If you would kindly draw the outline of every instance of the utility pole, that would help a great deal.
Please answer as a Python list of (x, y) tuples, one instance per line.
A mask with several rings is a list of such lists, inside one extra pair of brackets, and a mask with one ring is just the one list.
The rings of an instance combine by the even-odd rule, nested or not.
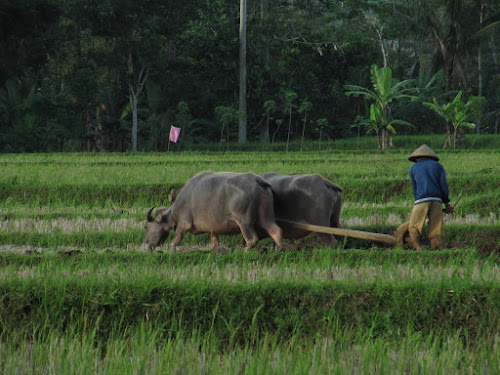
[(246, 108), (247, 104), (246, 100), (247, 90), (246, 45), (246, 41), (247, 33), (246, 29), (247, 17), (247, 0), (240, 0), (240, 17), (239, 40), (239, 135), (238, 139), (240, 144), (246, 142), (247, 134), (247, 110)]

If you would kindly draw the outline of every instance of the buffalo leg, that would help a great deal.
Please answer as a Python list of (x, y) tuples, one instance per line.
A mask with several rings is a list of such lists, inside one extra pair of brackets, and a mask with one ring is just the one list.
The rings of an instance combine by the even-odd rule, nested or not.
[(240, 229), (242, 235), (247, 245), (247, 248), (250, 249), (254, 247), (258, 243), (259, 239), (256, 233), (252, 228), (250, 224), (245, 222), (240, 222), (239, 220), (235, 220), (236, 223)]
[(175, 234), (171, 243), (171, 247), (172, 249), (176, 248), (181, 241), (184, 235), (184, 231), (177, 228), (177, 231), (176, 229)]
[(273, 240), (278, 248), (281, 248), (283, 244), (283, 239), (282, 230), (275, 222), (274, 210), (273, 205), (273, 200), (266, 197), (264, 197), (261, 202), (258, 209), (258, 219), (257, 221), (259, 226), (266, 231)]
[[(315, 223), (316, 224), (324, 226), (336, 227), (340, 227), (340, 217), (339, 212), (335, 212), (331, 214), (331, 215), (325, 212), (321, 217), (319, 222)], [(338, 242), (336, 238), (332, 234), (318, 233), (318, 236), (325, 247), (337, 248)], [(335, 199), (334, 202), (335, 204)]]
[(216, 248), (220, 246), (219, 241), (217, 234), (213, 233), (210, 234), (210, 239), (212, 244), (214, 248)]
[(263, 227), (273, 240), (278, 248), (280, 248), (283, 246), (283, 242), (282, 229), (276, 224), (271, 222), (267, 222), (265, 223), (264, 223)]
[[(330, 217), (330, 227), (342, 228), (341, 223), (340, 217), (342, 208), (342, 195), (338, 192), (334, 192), (332, 199), (332, 211)], [(332, 235), (321, 234), (320, 237), (324, 244), (331, 247), (336, 248), (338, 247), (338, 242), (336, 238)]]
[(338, 242), (336, 238), (333, 235), (327, 234), (318, 233), (318, 237), (320, 238), (323, 245), (323, 246), (327, 247), (336, 248), (338, 247)]

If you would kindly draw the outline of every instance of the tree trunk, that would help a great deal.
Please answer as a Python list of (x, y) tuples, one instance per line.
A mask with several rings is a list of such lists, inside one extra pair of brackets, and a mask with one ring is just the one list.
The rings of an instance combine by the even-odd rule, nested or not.
[(84, 147), (87, 152), (92, 152), (93, 150), (92, 134), (92, 125), (90, 117), (90, 111), (88, 107), (85, 111), (85, 119), (86, 117), (85, 124), (85, 129), (86, 133), (85, 138), (86, 138)]
[(102, 140), (103, 134), (102, 136), (103, 130), (101, 118), (101, 106), (97, 106), (96, 113), (95, 137), (94, 139), (96, 152), (97, 151), (102, 151), (103, 149)]
[(240, 18), (239, 41), (239, 113), (239, 135), (238, 139), (240, 143), (246, 142), (247, 134), (247, 112), (246, 105), (247, 83), (246, 81), (247, 77), (246, 54), (246, 34), (247, 4), (246, 0), (240, 0)]
[(445, 134), (445, 138), (443, 146), (443, 149), (445, 149), (449, 146), (451, 145), (450, 132), (450, 128), (449, 123), (446, 123)]
[(221, 147), (224, 137), (224, 122), (222, 122), (222, 124), (220, 136), (219, 147), (219, 152), (221, 148)]
[(270, 129), (269, 125), (270, 121), (270, 115), (268, 114), (266, 114), (265, 127), (261, 135), (261, 141), (264, 142), (269, 143), (270, 141)]
[(385, 128), (383, 128), (380, 130), (380, 134), (379, 149), (387, 149), (391, 147), (391, 142), (389, 130)]
[(494, 62), (495, 71), (498, 72), (499, 70), (499, 65), (496, 48), (495, 41), (493, 35), (490, 37), (489, 44), (489, 48), (491, 52), (492, 56), (493, 64)]
[(273, 133), (271, 143), (272, 141), (272, 145), (274, 145), (275, 137), (277, 133), (278, 132), (280, 127), (280, 123), (277, 123), (277, 127), (276, 129)]
[(263, 61), (265, 67), (269, 62), (270, 58), (269, 49), (269, 38), (267, 25), (268, 5), (268, 0), (262, 0), (261, 5), (261, 21), (263, 25), (264, 33), (262, 36), (264, 48), (263, 55)]
[(131, 85), (130, 86), (130, 102), (132, 114), (132, 152), (137, 152), (137, 142), (138, 124), (137, 103), (137, 97)]
[(128, 60), (129, 84), (129, 98), (131, 107), (132, 115), (132, 152), (137, 152), (137, 144), (138, 122), (138, 100), (148, 76), (149, 68), (143, 65), (137, 77), (137, 81), (134, 86), (132, 82), (134, 70), (132, 53), (129, 53)]
[(384, 42), (383, 40), (381, 31), (380, 31), (374, 26), (377, 33), (379, 39), (379, 43), (383, 59), (383, 66), (384, 68), (387, 67), (388, 62), (387, 61), (388, 52), (385, 51)]
[(303, 146), (303, 142), (305, 133), (305, 129), (307, 120), (307, 110), (305, 113), (303, 126), (302, 133), (301, 144), (300, 151), (302, 151)]
[(288, 152), (289, 146), (289, 141), (291, 129), (292, 113), (292, 107), (290, 104), (289, 113), (289, 122), (287, 138), (286, 148), (286, 152)]

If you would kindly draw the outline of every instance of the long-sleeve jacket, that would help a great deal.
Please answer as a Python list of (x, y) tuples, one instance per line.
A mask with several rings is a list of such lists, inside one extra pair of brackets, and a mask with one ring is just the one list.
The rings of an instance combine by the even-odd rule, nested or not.
[(443, 203), (448, 204), (450, 200), (449, 197), (449, 189), (445, 171), (442, 165), (437, 161), (430, 159), (422, 159), (414, 164), (410, 169), (409, 173), (412, 185), (416, 205), (427, 201), (440, 201)]

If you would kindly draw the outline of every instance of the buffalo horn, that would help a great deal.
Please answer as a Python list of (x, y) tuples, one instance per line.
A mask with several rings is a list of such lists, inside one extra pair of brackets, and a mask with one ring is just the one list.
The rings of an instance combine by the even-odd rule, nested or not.
[(156, 205), (153, 205), (147, 212), (147, 220), (148, 222), (152, 222), (154, 220), (151, 214)]

